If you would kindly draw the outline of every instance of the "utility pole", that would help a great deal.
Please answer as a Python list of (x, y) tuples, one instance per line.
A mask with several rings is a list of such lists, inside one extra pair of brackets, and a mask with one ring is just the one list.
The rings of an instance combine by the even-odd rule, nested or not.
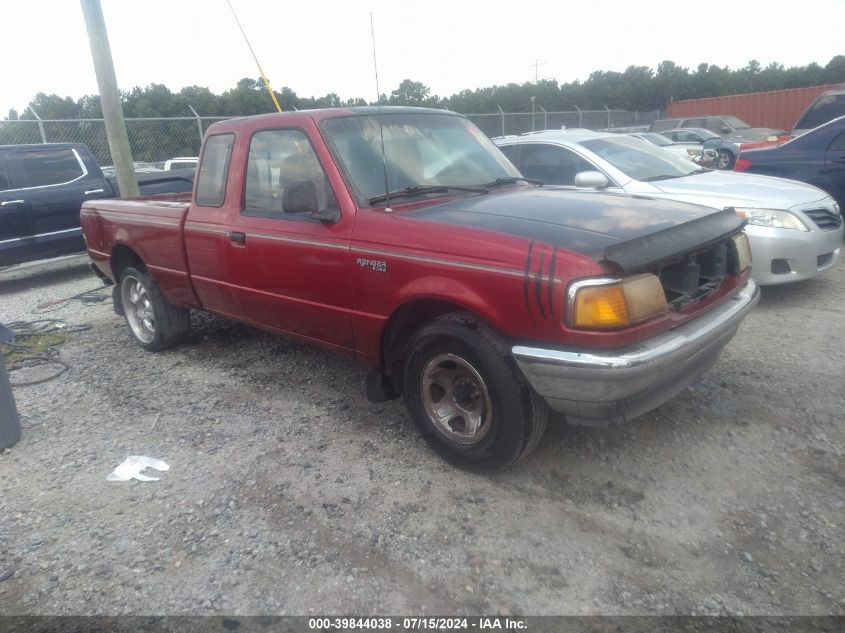
[(200, 144), (201, 145), (204, 135), (204, 131), (202, 126), (202, 122), (200, 117), (194, 108), (189, 104), (188, 106), (191, 111), (196, 119), (198, 127)]
[(546, 64), (538, 59), (535, 59), (531, 66), (533, 66), (535, 71), (535, 84), (538, 83), (539, 79), (538, 66)]
[(88, 34), (92, 57), (99, 90), (101, 103), (109, 147), (120, 191), (122, 197), (139, 196), (139, 190), (133, 166), (133, 161), (129, 144), (116, 77), (100, 0), (80, 0)]
[(38, 122), (39, 129), (43, 145), (47, 143), (46, 134), (44, 124), (40, 116), (32, 110), (33, 115), (34, 115)]

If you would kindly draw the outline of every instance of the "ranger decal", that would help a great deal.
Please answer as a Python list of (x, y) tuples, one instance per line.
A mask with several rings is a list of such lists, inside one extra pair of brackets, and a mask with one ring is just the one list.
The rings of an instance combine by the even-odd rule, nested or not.
[(373, 260), (359, 257), (356, 261), (358, 265), (364, 268), (368, 268), (376, 272), (386, 273), (388, 269), (388, 265), (386, 261), (382, 260)]

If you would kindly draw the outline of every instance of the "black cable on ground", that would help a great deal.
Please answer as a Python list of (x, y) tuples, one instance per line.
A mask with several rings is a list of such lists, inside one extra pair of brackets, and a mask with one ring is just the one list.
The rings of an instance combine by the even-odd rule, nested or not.
[(75, 300), (88, 307), (99, 304), (108, 299), (108, 295), (102, 293), (107, 289), (110, 293), (112, 289), (108, 286), (100, 286), (68, 297), (48, 301), (38, 305), (32, 312), (38, 314), (53, 311), (65, 306), (68, 303)]
[[(40, 384), (56, 378), (69, 369), (70, 365), (58, 358), (59, 348), (66, 340), (67, 334), (92, 329), (90, 324), (70, 325), (59, 319), (40, 319), (31, 321), (16, 321), (5, 326), (14, 334), (13, 342), (0, 344), (3, 358), (10, 374), (14, 371), (44, 365), (55, 365), (59, 369), (47, 376), (27, 381), (9, 382), (14, 387), (19, 387)], [(75, 299), (78, 295), (67, 299)]]
[(28, 356), (28, 357), (12, 362), (8, 370), (10, 373), (16, 370), (41, 365), (54, 365), (58, 366), (58, 370), (47, 376), (33, 380), (17, 382), (10, 380), (9, 384), (13, 387), (17, 387), (30, 386), (45, 383), (58, 377), (70, 368), (69, 364), (57, 358), (46, 356)]

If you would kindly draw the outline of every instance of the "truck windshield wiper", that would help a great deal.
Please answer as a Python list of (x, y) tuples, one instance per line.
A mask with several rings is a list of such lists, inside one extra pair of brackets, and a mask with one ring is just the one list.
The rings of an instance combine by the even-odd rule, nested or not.
[(481, 187), (488, 188), (493, 188), (518, 182), (524, 182), (541, 186), (545, 185), (544, 181), (538, 179), (519, 177), (501, 177), (489, 183), (482, 184)]
[(460, 191), (485, 194), (489, 193), (487, 189), (479, 187), (436, 185), (417, 185), (398, 189), (376, 196), (369, 198), (369, 204), (375, 204), (387, 201), (391, 198), (410, 197), (412, 196), (436, 193), (447, 193), (451, 191)]

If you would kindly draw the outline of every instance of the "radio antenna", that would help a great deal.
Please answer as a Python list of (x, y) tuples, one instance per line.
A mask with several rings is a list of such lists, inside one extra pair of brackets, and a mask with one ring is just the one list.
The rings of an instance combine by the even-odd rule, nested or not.
[(230, 0), (226, 0), (235, 20), (254, 59), (265, 87), (269, 94), (278, 112), (283, 112), (274, 93), (270, 85), (269, 80), (263, 70), (240, 22)]
[(383, 128), (381, 105), (381, 95), (379, 85), (376, 51), (374, 31), (373, 15), (371, 11), (370, 15), (372, 47), (373, 51), (375, 78), (377, 93), (377, 106), (378, 110), (377, 117), (379, 122), (379, 126), (383, 167), (386, 206), (384, 212), (391, 213), (388, 178)]

